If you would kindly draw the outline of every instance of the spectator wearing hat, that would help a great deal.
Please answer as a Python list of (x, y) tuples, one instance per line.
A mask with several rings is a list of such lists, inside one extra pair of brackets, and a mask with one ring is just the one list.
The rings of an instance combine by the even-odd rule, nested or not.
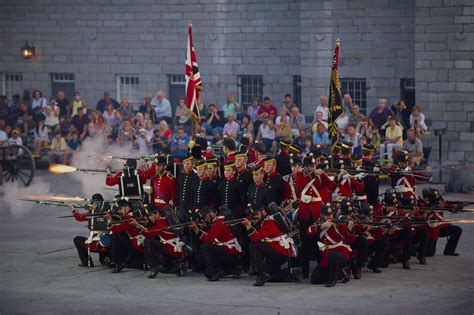
[(8, 140), (8, 145), (23, 145), (23, 143), (22, 139), (20, 135), (20, 131), (18, 128), (14, 128), (11, 133), (11, 136)]
[(386, 128), (385, 133), (385, 139), (380, 146), (380, 150), (381, 164), (384, 164), (383, 160), (385, 159), (385, 155), (387, 155), (388, 162), (389, 166), (393, 164), (393, 152), (402, 149), (403, 145), (403, 137), (402, 139), (403, 132), (402, 128), (397, 124), (398, 122), (396, 116), (391, 116), (389, 120), (389, 127)]
[(165, 93), (161, 90), (157, 92), (155, 97), (151, 100), (151, 104), (154, 108), (157, 122), (158, 121), (164, 120), (169, 124), (173, 123), (172, 122), (172, 109), (171, 104), (168, 99), (165, 98)]
[(104, 97), (98, 101), (97, 105), (96, 106), (96, 110), (100, 111), (102, 114), (105, 111), (107, 104), (111, 103), (113, 107), (113, 109), (118, 109), (120, 106), (119, 102), (111, 97), (109, 91), (105, 91), (104, 93)]

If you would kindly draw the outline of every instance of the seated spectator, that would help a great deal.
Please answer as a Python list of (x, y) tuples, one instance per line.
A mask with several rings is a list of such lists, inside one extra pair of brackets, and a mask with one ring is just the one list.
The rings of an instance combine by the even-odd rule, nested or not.
[(343, 97), (342, 108), (345, 115), (350, 116), (351, 110), (353, 105), (351, 95), (349, 94), (345, 94)]
[(240, 130), (240, 126), (239, 125), (235, 120), (234, 114), (230, 112), (229, 112), (227, 116), (227, 122), (224, 126), (223, 129), (223, 135), (234, 140), (238, 139), (237, 138), (237, 135)]
[(154, 132), (153, 137), (151, 141), (152, 149), (153, 153), (158, 154), (156, 153), (161, 153), (163, 149), (164, 148), (168, 146), (168, 144), (164, 142), (161, 136), (161, 134), (159, 130), (155, 129)]
[(48, 144), (49, 140), (48, 133), (48, 129), (45, 125), (44, 121), (40, 120), (36, 123), (36, 127), (34, 130), (34, 154), (39, 155), (42, 147), (46, 147)]
[(101, 112), (96, 110), (95, 110), (91, 112), (90, 123), (92, 123), (94, 125), (94, 129), (98, 131), (102, 130), (104, 123), (105, 122)]
[(25, 103), (28, 106), (30, 106), (32, 101), (31, 94), (29, 90), (24, 90), (22, 97), (22, 100), (21, 101)]
[(323, 120), (322, 112), (318, 111), (317, 113), (316, 111), (315, 117), (313, 121), (313, 125), (312, 126), (311, 131), (313, 134), (317, 132), (318, 125), (321, 124), (322, 124), (327, 132), (328, 128), (328, 124), (327, 122)]
[(0, 119), (2, 119), (7, 120), (10, 115), (10, 109), (8, 105), (7, 97), (5, 95), (1, 95), (0, 98)]
[(83, 107), (79, 107), (77, 110), (77, 114), (71, 118), (71, 125), (75, 127), (76, 128), (79, 135), (80, 140), (83, 142), (87, 135), (87, 129), (89, 121), (89, 120), (88, 116), (84, 113)]
[(22, 139), (20, 135), (20, 131), (18, 128), (14, 128), (11, 132), (11, 136), (8, 140), (8, 145), (23, 145), (23, 143)]
[(402, 128), (398, 125), (398, 121), (395, 116), (391, 116), (389, 120), (389, 126), (385, 132), (385, 139), (380, 146), (380, 150), (381, 164), (385, 164), (383, 162), (384, 159), (388, 159), (388, 164), (391, 165), (393, 164), (393, 152), (396, 151), (401, 150), (403, 146), (403, 140), (402, 138), (403, 132)]
[(295, 140), (295, 144), (302, 148), (305, 146), (305, 140), (307, 136), (307, 132), (305, 128), (301, 128), (299, 131), (299, 135)]
[(319, 146), (321, 149), (322, 153), (327, 154), (331, 153), (330, 152), (330, 142), (328, 133), (325, 127), (321, 122), (317, 124), (317, 129), (315, 133), (313, 133), (312, 141), (315, 146)]
[(412, 114), (410, 116), (410, 127), (414, 129), (415, 129), (418, 135), (428, 130), (428, 128), (425, 122), (425, 116), (421, 111), (421, 107), (419, 106), (414, 106), (412, 110)]
[(409, 155), (409, 163), (412, 168), (415, 167), (420, 164), (422, 159), (423, 159), (423, 146), (421, 140), (417, 138), (417, 133), (415, 129), (411, 128), (407, 130), (407, 138), (404, 142), (403, 145), (403, 149), (408, 151)]
[(161, 90), (156, 93), (156, 95), (151, 101), (152, 106), (154, 107), (156, 119), (158, 121), (164, 120), (169, 124), (173, 123), (172, 122), (172, 109), (171, 104), (168, 99), (165, 98), (165, 93)]
[(122, 127), (123, 123), (124, 120), (123, 120), (120, 109), (118, 109), (114, 111), (114, 124), (112, 125), (112, 129), (115, 136), (117, 136), (120, 128)]
[(362, 156), (362, 149), (363, 145), (368, 143), (368, 139), (365, 136), (361, 135), (360, 139), (359, 137), (358, 145), (354, 148), (353, 149), (352, 154), (355, 155), (357, 154), (358, 155)]
[(299, 108), (295, 106), (295, 107), (292, 108), (290, 115), (290, 123), (293, 136), (296, 137), (299, 135), (299, 131), (300, 129), (305, 127), (305, 116), (301, 113), (300, 112)]
[(155, 129), (155, 127), (151, 120), (146, 120), (145, 123), (145, 128), (140, 127), (139, 130), (144, 129), (146, 133), (146, 138), (148, 142), (151, 142), (153, 138)]
[(356, 132), (360, 134), (362, 136), (366, 135), (368, 132), (370, 124), (370, 119), (366, 116), (364, 116), (364, 118), (356, 124)]
[(263, 122), (265, 120), (269, 120), (274, 121), (277, 113), (277, 109), (276, 108), (271, 102), (270, 97), (266, 96), (267, 97), (264, 97), (263, 105), (259, 107), (259, 109), (257, 113), (257, 117), (259, 121)]
[(109, 90), (104, 92), (104, 97), (98, 101), (98, 102), (96, 106), (96, 110), (101, 111), (99, 112), (104, 113), (105, 110), (107, 105), (110, 103), (112, 104), (114, 110), (120, 107), (120, 105), (115, 99), (111, 98)]
[(57, 102), (55, 98), (51, 97), (48, 105), (45, 110), (45, 114), (46, 118), (44, 122), (44, 123), (50, 130), (54, 130), (57, 125), (59, 124), (60, 108), (61, 107), (57, 106)]
[(361, 135), (360, 134), (356, 132), (356, 126), (353, 124), (349, 124), (347, 128), (347, 133), (344, 138), (344, 140), (349, 142), (353, 143), (352, 152), (354, 152), (354, 150), (357, 146), (358, 148), (359, 139)]
[(66, 141), (66, 142), (68, 146), (70, 155), (72, 155), (73, 152), (75, 152), (79, 151), (81, 145), (81, 141), (79, 138), (79, 134), (76, 132), (71, 132), (70, 135)]
[(177, 127), (176, 135), (174, 136), (170, 146), (170, 149), (174, 157), (179, 159), (182, 160), (187, 154), (189, 150), (189, 144), (190, 138), (189, 136), (185, 134), (183, 127)]
[(216, 105), (214, 104), (210, 104), (209, 107), (209, 112), (206, 120), (202, 125), (208, 135), (213, 135), (214, 139), (215, 140), (219, 139), (223, 132), (223, 128), (225, 123), (224, 117), (222, 115), (217, 109)]
[(251, 104), (251, 106), (247, 108), (247, 113), (250, 117), (250, 121), (253, 123), (255, 123), (257, 121), (257, 117), (260, 106), (260, 103), (258, 98), (253, 98)]
[(240, 130), (238, 136), (239, 140), (243, 135), (251, 134), (253, 138), (254, 134), (254, 126), (249, 115), (248, 114), (244, 114), (242, 117), (242, 120), (240, 126)]
[(101, 130), (96, 128), (95, 124), (94, 123), (90, 121), (88, 124), (88, 137), (91, 138), (96, 138), (101, 132)]
[(297, 107), (296, 104), (293, 103), (293, 100), (291, 94), (286, 94), (283, 101), (283, 107), (284, 107), (291, 113), (293, 108), (296, 107)]
[(227, 99), (226, 102), (222, 107), (223, 116), (227, 118), (229, 113), (233, 114), (233, 115), (235, 119), (240, 111), (240, 105), (236, 102), (235, 101), (234, 96), (230, 95), (226, 97), (228, 98)]
[(393, 112), (390, 109), (386, 107), (387, 103), (387, 100), (383, 98), (382, 97), (379, 101), (378, 106), (372, 110), (369, 116), (371, 123), (376, 125), (379, 126), (383, 126), (388, 120), (389, 116), (393, 116)]
[[(142, 113), (138, 112), (135, 116), (133, 122), (133, 127), (138, 130), (142, 128), (145, 128), (146, 130), (146, 121), (145, 117)], [(150, 119), (147, 120), (151, 121)]]
[(168, 145), (171, 143), (173, 135), (173, 132), (169, 127), (166, 121), (165, 120), (161, 120), (159, 124), (159, 129), (161, 137), (161, 138), (166, 145)]
[(288, 114), (288, 109), (284, 106), (279, 109), (279, 114), (275, 119), (275, 127), (278, 128), (281, 122), (281, 120), (284, 116), (285, 117), (287, 122), (291, 121), (290, 120), (290, 116)]
[(280, 124), (277, 126), (275, 123), (275, 131), (276, 129), (275, 137), (276, 135), (275, 140), (278, 142), (283, 139), (291, 139), (292, 137), (292, 131), (291, 126), (286, 115), (282, 117), (278, 117), (276, 118), (281, 118), (280, 120)]
[(151, 103), (151, 96), (148, 94), (146, 94), (143, 98), (143, 102), (140, 106), (139, 109), (139, 113), (143, 114), (141, 115), (149, 114), (149, 118), (154, 124), (159, 123), (156, 121), (155, 112)]
[(71, 129), (71, 124), (67, 121), (66, 116), (60, 116), (59, 121), (59, 125), (56, 127), (55, 132), (60, 132), (60, 134), (65, 134), (63, 135), (69, 134), (69, 133)]
[(81, 108), (83, 109), (84, 113), (87, 113), (87, 105), (78, 91), (77, 90), (74, 94), (74, 98), (71, 104), (71, 110), (70, 117), (75, 117), (73, 116), (77, 115), (78, 109)]
[(131, 121), (127, 119), (125, 119), (122, 124), (118, 131), (117, 140), (117, 141), (120, 146), (124, 146), (132, 144), (136, 136), (136, 131), (132, 126)]
[(123, 99), (121, 102), (120, 110), (124, 119), (131, 119), (134, 113), (133, 109), (128, 100), (129, 99)]
[(35, 120), (42, 119), (44, 120), (46, 117), (44, 113), (45, 110), (47, 106), (47, 101), (43, 94), (39, 89), (33, 91), (33, 97), (31, 105), (32, 113), (33, 111), (33, 116)]
[(12, 101), (10, 105), (10, 109), (13, 110), (18, 110), (21, 101), (20, 96), (19, 94), (14, 94), (12, 97)]
[(409, 127), (409, 123), (406, 120), (405, 112), (407, 111), (407, 108), (404, 100), (400, 100), (399, 102), (394, 103), (391, 107), (392, 112), (396, 115), (400, 125), (404, 130)]
[(49, 152), (48, 153), (48, 158), (49, 164), (50, 166), (54, 164), (59, 163), (57, 161), (62, 164), (67, 164), (68, 160), (68, 147), (66, 142), (64, 138), (62, 137), (60, 132), (56, 132), (54, 137), (51, 143), (51, 147)]
[(199, 112), (199, 116), (204, 120), (207, 116), (208, 112), (208, 108), (203, 99), (202, 96), (200, 96), (197, 103), (197, 108)]
[(180, 126), (191, 125), (192, 120), (191, 117), (191, 113), (187, 106), (186, 107), (185, 99), (183, 98), (179, 98), (178, 106), (176, 107), (174, 123), (175, 126)]
[(58, 117), (62, 115), (67, 116), (69, 115), (71, 107), (70, 105), (70, 101), (66, 98), (63, 91), (58, 91), (56, 95), (56, 100), (57, 104), (56, 104), (59, 108), (59, 113)]
[(34, 123), (32, 114), (28, 107), (29, 106), (25, 103), (21, 103), (20, 106), (20, 110), (15, 114), (16, 118), (16, 124), (14, 124), (14, 126), (20, 129), (23, 134), (28, 134), (30, 129), (34, 128), (35, 123)]
[(261, 125), (260, 123), (259, 129), (257, 133), (256, 140), (264, 144), (267, 151), (268, 152), (270, 151), (273, 145), (273, 141), (274, 141), (276, 136), (275, 131), (275, 127), (273, 121), (268, 114), (267, 116), (266, 114), (266, 118), (261, 117), (263, 118)]
[(316, 147), (313, 143), (311, 137), (312, 136), (306, 136), (304, 140), (304, 144), (302, 147), (301, 153), (303, 154), (307, 154), (315, 151)]
[(138, 146), (140, 156), (141, 155), (147, 155), (145, 156), (151, 155), (152, 144), (151, 141), (147, 140), (147, 133), (145, 129), (140, 129), (139, 131), (139, 135), (135, 141), (137, 146)]
[(345, 112), (343, 112), (336, 120), (336, 125), (338, 130), (341, 134), (345, 134), (346, 132), (347, 127), (349, 123), (349, 117), (347, 113)]
[(104, 119), (105, 123), (111, 126), (113, 126), (115, 123), (115, 111), (112, 103), (108, 103), (106, 106), (105, 111), (97, 111), (101, 112)]
[(316, 121), (318, 111), (319, 112), (321, 112), (323, 121), (327, 121), (328, 119), (328, 110), (329, 112), (328, 105), (328, 97), (324, 95), (323, 94), (320, 98), (320, 103), (316, 108), (314, 116), (313, 124), (314, 124), (318, 121)]
[(358, 104), (354, 104), (351, 109), (351, 114), (349, 117), (349, 124), (352, 124), (356, 126), (361, 122), (365, 120), (366, 116), (361, 113), (360, 111), (360, 107)]
[(2, 147), (6, 145), (8, 140), (8, 136), (6, 130), (5, 132), (6, 124), (6, 123), (4, 119), (0, 119), (0, 147)]

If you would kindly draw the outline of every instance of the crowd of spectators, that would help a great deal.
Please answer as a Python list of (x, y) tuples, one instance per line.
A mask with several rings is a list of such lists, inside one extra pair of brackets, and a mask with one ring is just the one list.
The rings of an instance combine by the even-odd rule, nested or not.
[[(102, 137), (106, 146), (131, 146), (140, 154), (147, 155), (159, 152), (167, 147), (177, 159), (186, 156), (193, 131), (207, 137), (212, 144), (220, 145), (224, 138), (234, 139), (237, 144), (244, 135), (251, 142), (258, 141), (263, 143), (269, 152), (277, 153), (279, 140), (285, 139), (295, 142), (307, 153), (319, 148), (326, 154), (330, 154), (330, 138), (328, 132), (328, 96), (321, 96), (319, 104), (315, 106), (313, 120), (308, 120), (294, 103), (291, 95), (287, 94), (278, 106), (268, 97), (264, 97), (262, 102), (256, 97), (245, 111), (232, 95), (228, 96), (225, 103), (219, 106), (214, 103), (206, 104), (201, 97), (198, 101), (199, 120), (192, 124), (193, 118), (182, 97), (173, 107), (163, 91), (158, 91), (155, 96), (145, 95), (141, 104), (135, 107), (126, 99), (119, 101), (113, 99), (107, 90), (95, 106), (86, 103), (79, 92), (75, 92), (73, 100), (68, 100), (62, 90), (47, 100), (39, 89), (14, 96), (9, 105), (5, 96), (0, 97), (0, 146), (11, 143), (28, 144), (36, 158), (46, 154), (50, 163), (70, 164), (76, 150), (80, 150), (82, 144), (87, 138), (98, 139)], [(423, 156), (420, 135), (427, 131), (425, 119), (420, 107), (415, 106), (410, 115), (406, 115), (407, 108), (403, 100), (388, 108), (386, 99), (380, 99), (377, 106), (365, 117), (359, 105), (353, 103), (350, 94), (345, 94), (342, 106), (343, 112), (337, 120), (337, 140), (353, 142), (353, 153), (359, 153), (363, 143), (373, 143), (383, 163), (391, 164), (393, 152), (403, 148), (409, 150), (414, 162), (419, 164)]]

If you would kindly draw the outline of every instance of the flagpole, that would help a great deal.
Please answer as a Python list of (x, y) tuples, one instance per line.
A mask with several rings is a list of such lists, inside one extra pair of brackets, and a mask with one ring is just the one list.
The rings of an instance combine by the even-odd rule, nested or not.
[[(197, 119), (192, 111), (188, 108), (189, 113), (190, 111), (192, 121), (191, 122), (191, 139), (195, 139), (196, 131), (195, 132), (196, 126), (196, 119)], [(188, 27), (192, 29), (192, 21), (190, 18), (188, 21)]]
[[(334, 167), (334, 161), (333, 148), (334, 146), (333, 141), (334, 140), (330, 139), (330, 157), (331, 155), (330, 163), (331, 167), (335, 168)], [(341, 42), (340, 38), (337, 38), (336, 41), (336, 48), (338, 48), (340, 46)], [(333, 69), (331, 69), (331, 83), (332, 81)], [(330, 83), (330, 88), (329, 93), (331, 93), (331, 85)], [(333, 124), (337, 122), (333, 121)], [(336, 132), (336, 136), (337, 138), (337, 134)], [(330, 106), (332, 105), (331, 103)], [(332, 121), (332, 118), (331, 119)], [(337, 127), (337, 124), (336, 125)]]

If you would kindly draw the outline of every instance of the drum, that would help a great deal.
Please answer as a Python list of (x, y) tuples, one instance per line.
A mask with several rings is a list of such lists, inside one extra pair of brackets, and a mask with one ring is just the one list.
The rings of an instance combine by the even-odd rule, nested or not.
[(111, 236), (108, 234), (105, 233), (100, 236), (99, 243), (102, 247), (110, 247), (111, 241)]
[(278, 226), (281, 232), (284, 234), (290, 233), (291, 229), (290, 228), (290, 223), (287, 217), (281, 212), (278, 212), (272, 215), (272, 217)]

